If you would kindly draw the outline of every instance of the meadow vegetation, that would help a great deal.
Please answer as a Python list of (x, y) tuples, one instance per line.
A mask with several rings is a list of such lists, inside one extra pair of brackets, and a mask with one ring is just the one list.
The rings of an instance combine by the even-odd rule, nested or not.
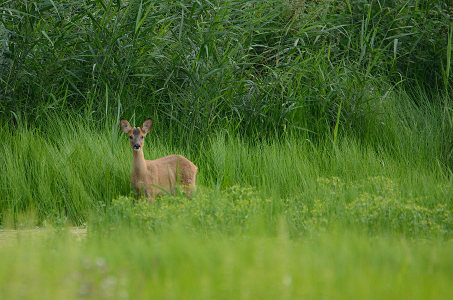
[[(108, 0), (4, 1), (0, 5), (0, 292), (8, 299), (40, 298), (109, 299), (165, 298), (217, 299), (371, 298), (402, 299), (448, 298), (453, 277), (452, 242), (453, 218), (453, 115), (451, 61), (453, 30), (453, 8), (448, 1), (341, 1), (337, 0), (203, 1)], [(118, 125), (122, 116), (137, 126), (150, 116), (155, 122), (145, 141), (145, 159), (152, 159), (177, 152), (198, 165), (197, 192), (191, 200), (180, 193), (159, 197), (154, 205), (136, 199), (130, 188), (131, 149)], [(75, 226), (87, 229), (87, 237), (75, 238), (70, 229)], [(2, 232), (9, 232), (13, 239), (2, 238)]]

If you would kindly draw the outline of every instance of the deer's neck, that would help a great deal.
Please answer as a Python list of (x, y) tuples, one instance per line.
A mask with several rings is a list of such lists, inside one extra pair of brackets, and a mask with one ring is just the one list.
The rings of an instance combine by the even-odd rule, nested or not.
[(143, 173), (145, 173), (147, 169), (146, 164), (146, 162), (144, 158), (144, 154), (142, 149), (138, 150), (140, 151), (133, 151), (133, 172), (138, 174)]

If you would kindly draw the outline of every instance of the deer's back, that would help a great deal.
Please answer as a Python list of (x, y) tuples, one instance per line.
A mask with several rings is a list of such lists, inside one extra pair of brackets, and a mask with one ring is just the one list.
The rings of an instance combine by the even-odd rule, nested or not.
[(150, 161), (150, 163), (156, 166), (160, 169), (160, 168), (164, 167), (166, 168), (171, 167), (172, 169), (177, 167), (182, 170), (184, 169), (197, 170), (199, 169), (189, 160), (183, 156), (181, 155), (170, 155), (164, 157), (153, 160)]
[(184, 185), (189, 185), (194, 184), (195, 178), (198, 168), (188, 159), (181, 155), (170, 155), (164, 157), (153, 160), (147, 161), (151, 173), (154, 173), (153, 176), (157, 175), (157, 181), (161, 184), (166, 185), (169, 179), (173, 181), (175, 177), (179, 178), (178, 182), (182, 183)]

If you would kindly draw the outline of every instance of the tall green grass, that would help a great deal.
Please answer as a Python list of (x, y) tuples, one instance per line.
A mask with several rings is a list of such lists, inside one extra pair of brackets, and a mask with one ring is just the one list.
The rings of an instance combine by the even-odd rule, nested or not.
[(258, 1), (165, 1), (143, 0), (119, 1), (100, 0), (96, 1), (4, 1), (0, 10), (1, 61), (0, 112), (2, 119), (14, 122), (24, 117), (34, 122), (43, 122), (49, 112), (63, 110), (76, 111), (91, 119), (103, 122), (119, 114), (134, 115), (141, 119), (152, 116), (173, 133), (202, 136), (222, 127), (247, 136), (268, 136), (284, 134), (285, 130), (307, 130), (319, 135), (335, 127), (340, 105), (341, 125), (364, 137), (374, 136), (368, 132), (380, 126), (380, 105), (387, 102), (386, 94), (397, 84), (411, 91), (417, 84), (427, 91), (429, 97), (413, 100), (431, 103), (439, 91), (447, 97), (451, 94), (451, 77), (445, 76), (450, 65), (451, 41), (448, 37), (451, 9), (448, 3), (440, 1), (347, 1), (325, 0), (314, 3), (287, 0)]
[[(399, 206), (398, 202), (412, 204), (432, 209), (438, 205), (451, 210), (451, 174), (438, 156), (444, 135), (439, 130), (442, 121), (436, 117), (441, 108), (422, 108), (400, 103), (405, 97), (398, 97), (394, 102), (376, 139), (375, 143), (366, 143), (341, 131), (336, 141), (332, 135), (322, 139), (311, 139), (310, 134), (302, 135), (289, 133), (281, 140), (269, 139), (253, 142), (227, 131), (219, 131), (197, 141), (181, 137), (179, 144), (174, 145), (165, 128), (157, 122), (145, 142), (145, 158), (152, 159), (174, 153), (184, 154), (199, 167), (198, 183), (200, 187), (220, 192), (233, 186), (254, 187), (262, 199), (270, 199), (270, 206), (275, 208), (269, 218), (278, 219), (281, 213), (290, 213), (291, 209), (280, 204), (287, 200), (295, 209), (312, 208), (317, 200), (334, 204), (327, 210), (334, 213), (332, 220), (336, 222), (335, 206), (342, 207), (359, 199), (364, 192), (375, 190), (375, 183), (368, 181), (374, 178), (387, 178), (394, 186), (396, 195), (385, 189), (381, 190), (367, 198), (372, 203), (375, 195), (391, 202), (386, 204)], [(112, 122), (100, 126), (79, 116), (68, 115), (63, 118), (54, 116), (38, 127), (32, 129), (26, 124), (15, 130), (5, 126), (1, 131), (1, 149), (4, 154), (0, 158), (0, 201), (1, 220), (6, 226), (21, 227), (24, 219), (23, 214), (29, 214), (37, 225), (48, 222), (84, 224), (92, 212), (103, 213), (111, 204), (112, 200), (131, 193), (129, 179), (132, 162), (131, 150), (117, 123)], [(346, 188), (335, 192), (322, 185), (323, 179), (339, 178)], [(448, 216), (447, 220), (439, 221), (449, 230)], [(296, 227), (305, 222), (303, 217)], [(330, 193), (335, 193), (335, 198), (329, 197)]]

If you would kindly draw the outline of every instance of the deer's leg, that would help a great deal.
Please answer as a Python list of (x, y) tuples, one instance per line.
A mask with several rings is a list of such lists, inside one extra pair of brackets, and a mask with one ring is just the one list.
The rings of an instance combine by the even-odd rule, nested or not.
[(137, 200), (140, 200), (142, 198), (142, 194), (141, 189), (137, 188), (134, 187), (135, 193), (136, 191)]
[(196, 191), (196, 182), (195, 177), (196, 179), (196, 174), (194, 174), (190, 171), (184, 170), (185, 171), (179, 173), (180, 177), (178, 182), (182, 185), (184, 193), (188, 198), (192, 198), (192, 194)]
[(184, 192), (185, 194), (188, 198), (192, 198), (192, 191), (190, 186), (184, 185)]
[(195, 176), (192, 176), (184, 180), (183, 184), (184, 188), (184, 192), (188, 198), (192, 198), (193, 193), (196, 192), (196, 185)]
[(193, 183), (194, 184), (184, 185), (184, 191), (185, 195), (189, 198), (192, 198), (194, 192), (195, 194), (196, 190), (196, 185)]
[(145, 190), (145, 195), (148, 200), (149, 203), (150, 201), (153, 205), (155, 201), (155, 198), (157, 194), (154, 188), (148, 188), (146, 189)]

